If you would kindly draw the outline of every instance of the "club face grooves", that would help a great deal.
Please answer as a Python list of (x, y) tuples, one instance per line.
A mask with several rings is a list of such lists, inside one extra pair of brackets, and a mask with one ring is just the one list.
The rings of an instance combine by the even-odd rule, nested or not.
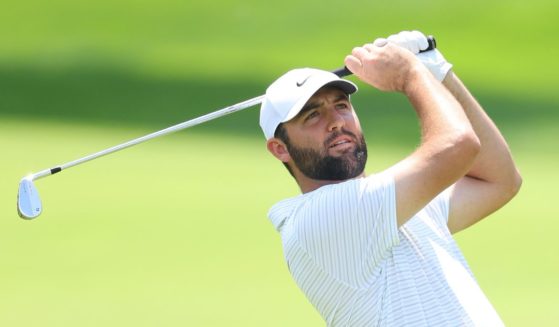
[(37, 217), (41, 214), (42, 210), (42, 206), (40, 198), (37, 190), (31, 178), (23, 178), (20, 182), (18, 191), (17, 204), (18, 213), (21, 218), (26, 219), (33, 219)]

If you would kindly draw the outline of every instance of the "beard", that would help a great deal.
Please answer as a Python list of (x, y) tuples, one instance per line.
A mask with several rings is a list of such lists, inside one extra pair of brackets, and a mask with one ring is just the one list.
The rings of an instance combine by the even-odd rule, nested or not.
[[(286, 146), (291, 157), (294, 163), (298, 168), (306, 177), (317, 180), (324, 180), (341, 181), (353, 178), (359, 176), (364, 170), (367, 159), (367, 146), (362, 134), (358, 139), (355, 134), (342, 129), (342, 131), (334, 133), (328, 137), (321, 149), (307, 148), (298, 147), (286, 141)], [(328, 154), (329, 144), (340, 135), (348, 135), (355, 141), (355, 150), (348, 150), (337, 157), (332, 156)]]

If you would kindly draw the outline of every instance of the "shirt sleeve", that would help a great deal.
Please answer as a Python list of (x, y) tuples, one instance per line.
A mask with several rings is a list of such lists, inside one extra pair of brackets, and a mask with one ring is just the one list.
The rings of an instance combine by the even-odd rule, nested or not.
[(322, 187), (306, 198), (305, 203), (298, 208), (291, 219), (292, 226), (299, 243), (315, 262), (330, 274), (342, 281), (356, 286), (366, 282), (371, 273), (390, 252), (391, 248), (399, 243), (396, 213), (395, 190), (393, 178), (387, 174), (381, 174)]
[(424, 209), (428, 216), (432, 218), (440, 228), (447, 229), (449, 214), (449, 206), (451, 190), (451, 187), (449, 187), (433, 199)]

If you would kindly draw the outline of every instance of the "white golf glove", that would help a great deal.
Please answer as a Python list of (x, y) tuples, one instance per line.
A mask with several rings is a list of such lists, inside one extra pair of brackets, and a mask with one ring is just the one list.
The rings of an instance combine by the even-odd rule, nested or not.
[(418, 31), (403, 31), (399, 33), (389, 36), (387, 40), (407, 49), (416, 55), (419, 60), (428, 68), (437, 80), (442, 81), (452, 67), (452, 64), (448, 63), (438, 49), (434, 49), (430, 51), (419, 53), (419, 51), (427, 49), (428, 43), (426, 36)]

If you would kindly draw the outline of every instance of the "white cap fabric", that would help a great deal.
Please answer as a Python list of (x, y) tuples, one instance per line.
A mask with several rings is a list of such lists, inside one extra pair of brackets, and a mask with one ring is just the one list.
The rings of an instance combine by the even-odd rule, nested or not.
[(310, 98), (323, 86), (330, 85), (338, 87), (347, 94), (352, 94), (358, 90), (357, 86), (352, 82), (342, 79), (333, 73), (326, 71), (310, 68), (300, 68), (289, 71), (274, 82), (268, 88), (261, 106), (260, 117), (260, 125), (265, 135), (268, 140), (274, 137), (274, 133), (279, 125), (290, 120), (296, 116)]

